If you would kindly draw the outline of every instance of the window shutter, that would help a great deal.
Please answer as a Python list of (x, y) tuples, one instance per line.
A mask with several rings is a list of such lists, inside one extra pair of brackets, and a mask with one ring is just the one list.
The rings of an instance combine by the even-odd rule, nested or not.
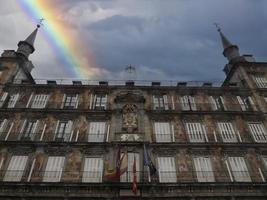
[(55, 140), (57, 133), (59, 125), (59, 122), (61, 121), (57, 120), (57, 122), (55, 130), (54, 140)]
[(28, 108), (30, 104), (34, 94), (35, 93), (31, 93), (30, 97), (27, 103), (26, 108)]
[(251, 179), (246, 165), (245, 161), (243, 157), (229, 157), (228, 160), (230, 164), (233, 176), (234, 176), (235, 181), (240, 182), (251, 182)]
[(246, 111), (246, 106), (243, 100), (240, 96), (237, 96), (237, 99), (241, 107), (242, 112), (243, 111)]
[(4, 119), (1, 124), (0, 127), (0, 136), (5, 132), (7, 127), (8, 121), (7, 119)]
[(158, 162), (159, 180), (161, 182), (176, 182), (177, 180), (176, 169), (175, 165), (175, 161), (174, 157), (158, 157)]
[(65, 108), (64, 107), (65, 102), (66, 98), (66, 94), (64, 94), (62, 100), (61, 109)]
[(201, 123), (186, 123), (186, 128), (187, 132), (190, 142), (203, 142), (205, 141), (204, 137), (203, 133), (204, 135), (203, 129)]
[(155, 110), (159, 108), (159, 104), (158, 100), (155, 96), (154, 94), (152, 98), (153, 102), (153, 109)]
[(267, 142), (267, 136), (265, 128), (263, 124), (261, 123), (248, 123), (248, 125), (250, 132), (252, 135), (255, 141), (256, 142), (260, 143), (264, 143)]
[(198, 110), (197, 109), (194, 96), (189, 96), (190, 105), (192, 110), (194, 111)]
[(210, 158), (204, 157), (198, 157), (193, 159), (196, 171), (198, 181), (201, 182), (214, 182), (214, 176), (211, 164)]
[(75, 108), (77, 109), (78, 108), (79, 100), (79, 96), (80, 95), (76, 94), (76, 101)]
[(223, 96), (219, 96), (219, 99), (222, 105), (224, 110), (226, 111), (227, 109), (226, 104), (225, 104)]
[(1, 97), (0, 100), (0, 107), (4, 107), (3, 106), (7, 98), (8, 94), (7, 92), (4, 92)]
[(64, 141), (68, 141), (70, 137), (72, 129), (73, 123), (71, 120), (69, 120), (66, 126), (64, 134)]
[(169, 108), (168, 102), (168, 98), (167, 95), (163, 95), (164, 107), (165, 110), (168, 110)]
[(62, 172), (63, 170), (65, 157), (61, 156), (50, 156), (52, 157), (48, 157), (48, 159), (44, 175), (43, 180), (43, 182), (59, 182), (61, 178)]
[(106, 129), (106, 122), (90, 122), (89, 127), (88, 138), (88, 142), (103, 142), (104, 140)]
[(171, 142), (172, 138), (170, 123), (166, 122), (155, 122), (154, 125), (155, 130), (156, 142)]
[(27, 164), (28, 156), (12, 156), (12, 157), (9, 163), (7, 170), (5, 174), (4, 181), (21, 181), (22, 177), (23, 176), (26, 165)]
[(105, 110), (107, 107), (107, 96), (106, 94), (103, 98), (102, 96), (101, 107), (103, 107)]
[(218, 125), (219, 131), (221, 135), (223, 142), (237, 142), (237, 139), (236, 134), (234, 130), (233, 126), (231, 122), (219, 122), (217, 123)]
[(257, 108), (255, 104), (254, 103), (254, 102), (250, 96), (249, 95), (248, 100), (249, 102), (253, 110), (253, 111), (257, 111)]
[(19, 99), (19, 94), (18, 93), (16, 94), (12, 94), (10, 97), (8, 104), (8, 108), (14, 108), (18, 99)]
[(209, 96), (209, 100), (212, 108), (212, 110), (218, 110), (218, 108), (215, 100), (213, 96)]
[(190, 110), (189, 102), (188, 97), (189, 96), (182, 96), (181, 98), (180, 96), (180, 101), (182, 109), (183, 110)]
[(20, 130), (20, 133), (19, 138), (21, 138), (23, 134), (24, 130), (25, 132), (25, 127), (27, 123), (27, 122), (26, 118), (23, 122), (22, 126)]
[(84, 168), (83, 173), (82, 182), (102, 182), (103, 164), (103, 159), (101, 158), (85, 158), (84, 163)]
[(34, 136), (36, 135), (39, 123), (39, 120), (36, 120), (34, 124), (33, 130), (32, 131), (30, 135), (31, 140), (34, 140)]

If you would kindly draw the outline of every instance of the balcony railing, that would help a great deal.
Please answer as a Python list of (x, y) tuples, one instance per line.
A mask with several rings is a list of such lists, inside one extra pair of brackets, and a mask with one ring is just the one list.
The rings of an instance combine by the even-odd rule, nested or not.
[[(159, 171), (151, 177), (147, 171), (137, 171), (136, 174), (137, 178), (137, 182), (142, 183), (184, 183), (207, 182), (219, 183), (240, 182), (265, 182), (267, 179), (267, 172), (264, 171), (261, 176), (257, 173), (250, 173), (247, 171), (231, 171), (231, 175), (226, 171), (186, 171), (182, 172), (172, 171)], [(133, 172), (126, 172), (120, 177), (120, 181), (114, 179), (110, 179), (106, 177), (103, 171), (42, 171), (35, 172), (34, 170), (2, 170), (0, 173), (0, 182), (66, 182), (89, 183), (106, 183), (110, 182), (131, 183), (133, 180)]]
[(239, 104), (226, 104), (223, 106), (215, 108), (213, 103), (199, 103), (193, 104), (187, 103), (189, 104), (183, 103), (168, 103), (166, 106), (156, 107), (152, 104), (151, 107), (152, 110), (157, 111), (203, 111), (201, 112), (210, 111), (218, 112), (231, 111), (251, 111), (249, 112), (255, 111), (259, 111), (259, 109), (258, 107), (252, 108), (254, 107), (250, 106), (245, 110), (242, 110), (241, 105)]
[(102, 111), (109, 110), (110, 108), (110, 104), (107, 103), (106, 106), (90, 106), (90, 103), (88, 102), (79, 102), (77, 107), (71, 106), (62, 106), (62, 102), (60, 101), (48, 101), (45, 106), (43, 109), (43, 107), (37, 108), (36, 107), (32, 108), (31, 105), (31, 103), (27, 108), (27, 101), (25, 102), (19, 101), (13, 106), (15, 107), (8, 107), (8, 103), (7, 101), (3, 102), (0, 101), (1, 108), (15, 109), (18, 108), (35, 109), (35, 110), (42, 109), (42, 110), (47, 109), (52, 109), (71, 110), (87, 110)]

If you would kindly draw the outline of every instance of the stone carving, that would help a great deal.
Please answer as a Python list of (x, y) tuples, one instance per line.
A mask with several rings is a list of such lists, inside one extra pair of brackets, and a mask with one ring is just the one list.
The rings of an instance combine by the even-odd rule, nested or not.
[(123, 141), (140, 141), (141, 138), (140, 137), (138, 134), (123, 134), (120, 136), (120, 140)]
[(123, 123), (122, 128), (128, 132), (129, 133), (133, 133), (136, 129), (137, 131), (138, 126), (137, 119), (137, 106), (133, 104), (126, 104), (123, 108)]

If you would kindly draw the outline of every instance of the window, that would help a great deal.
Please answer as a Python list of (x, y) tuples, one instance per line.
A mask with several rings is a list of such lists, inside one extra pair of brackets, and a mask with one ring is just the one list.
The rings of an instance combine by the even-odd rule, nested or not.
[(264, 123), (258, 122), (252, 122), (248, 123), (248, 125), (250, 132), (252, 135), (255, 141), (255, 142), (262, 143), (267, 142), (267, 136), (264, 125), (262, 124)]
[(245, 161), (243, 157), (230, 157), (229, 156), (228, 161), (230, 165), (232, 175), (234, 179), (234, 181), (241, 182), (251, 182), (251, 179), (246, 165)]
[(241, 107), (241, 110), (244, 111), (257, 111), (256, 105), (254, 103), (251, 97), (245, 97), (237, 96), (237, 99)]
[(122, 182), (132, 182), (133, 180), (133, 170), (134, 158), (135, 156), (136, 164), (136, 170), (137, 182), (139, 182), (140, 178), (140, 160), (139, 153), (128, 152), (127, 154), (128, 162), (128, 167), (126, 172), (121, 175), (120, 180)]
[(173, 142), (174, 140), (174, 135), (173, 126), (168, 122), (155, 122), (154, 124), (154, 128), (156, 140), (156, 142)]
[(64, 163), (65, 157), (61, 156), (49, 156), (48, 159), (45, 170), (43, 178), (43, 182), (59, 182), (61, 179), (62, 172), (64, 167)]
[(3, 107), (6, 101), (8, 94), (9, 93), (6, 92), (2, 93), (2, 94), (0, 98), (0, 108)]
[(219, 130), (220, 134), (222, 138), (223, 142), (230, 142), (235, 143), (233, 142), (238, 142), (236, 134), (233, 126), (231, 122), (219, 122), (217, 123)]
[(197, 110), (194, 96), (182, 96), (181, 98), (180, 96), (180, 101), (182, 109), (183, 110), (190, 110), (195, 111)]
[(264, 75), (254, 75), (253, 77), (255, 82), (257, 86), (257, 87), (262, 88), (267, 88), (267, 81)]
[(153, 95), (153, 109), (156, 110), (168, 110), (169, 108), (167, 95)]
[(15, 181), (13, 182), (21, 181), (21, 180), (23, 176), (26, 165), (27, 164), (28, 156), (12, 156), (10, 161), (6, 172), (4, 177), (4, 181)]
[(186, 129), (188, 137), (190, 142), (203, 142), (207, 141), (208, 143), (208, 140), (205, 127), (204, 126), (204, 125), (198, 122), (193, 122), (195, 123), (186, 123)]
[(223, 97), (221, 96), (210, 96), (209, 99), (212, 109), (212, 110), (216, 111), (215, 110), (225, 111), (226, 109), (226, 108)]
[(69, 121), (58, 121), (57, 124), (55, 135), (55, 140), (64, 141), (69, 141), (69, 139), (71, 135), (72, 131), (72, 127), (73, 123), (70, 119)]
[(198, 182), (213, 182), (215, 181), (213, 172), (210, 158), (208, 157), (196, 157), (193, 159), (196, 172)]
[(92, 109), (103, 110), (105, 110), (107, 105), (107, 95), (105, 94), (95, 94), (93, 98), (93, 100), (91, 106)]
[[(31, 103), (31, 108), (41, 109), (45, 108), (49, 98), (49, 95), (47, 94), (34, 94), (36, 95), (31, 95), (31, 96), (28, 103), (29, 104)], [(31, 101), (31, 99), (32, 100), (32, 104)], [(29, 106), (28, 104), (27, 107)]]
[(4, 120), (0, 120), (0, 136), (2, 136), (6, 131), (8, 123), (8, 120), (6, 119), (2, 119)]
[(102, 182), (103, 166), (103, 159), (101, 158), (85, 158), (84, 163), (84, 167), (83, 171), (82, 182)]
[(105, 135), (106, 131), (106, 122), (90, 122), (89, 127), (88, 138), (88, 142), (104, 142)]
[(174, 157), (158, 157), (158, 168), (159, 178), (159, 182), (176, 182), (177, 180), (176, 169), (175, 165), (175, 161)]
[(62, 106), (60, 106), (64, 109), (74, 109), (78, 107), (78, 94), (64, 94), (62, 102)]
[(263, 164), (266, 171), (267, 171), (267, 157), (262, 157)]
[(11, 95), (10, 95), (8, 103), (8, 108), (14, 108), (19, 98), (19, 94), (13, 94)]
[(34, 140), (34, 135), (35, 137), (37, 129), (38, 125), (38, 122), (40, 121), (36, 120), (30, 121), (25, 120), (21, 129), (21, 139), (24, 140)]

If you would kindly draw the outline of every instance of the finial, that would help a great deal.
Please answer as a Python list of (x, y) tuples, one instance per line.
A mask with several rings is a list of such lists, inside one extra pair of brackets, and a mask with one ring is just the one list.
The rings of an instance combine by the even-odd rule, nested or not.
[(39, 19), (39, 21), (37, 25), (37, 28), (39, 28), (44, 25), (43, 22), (43, 21), (46, 19), (43, 18)]
[(221, 29), (220, 24), (215, 22), (214, 24), (217, 29), (218, 32), (221, 32)]
[(131, 65), (128, 65), (125, 69), (128, 73), (132, 73), (135, 72), (135, 67), (130, 64)]

